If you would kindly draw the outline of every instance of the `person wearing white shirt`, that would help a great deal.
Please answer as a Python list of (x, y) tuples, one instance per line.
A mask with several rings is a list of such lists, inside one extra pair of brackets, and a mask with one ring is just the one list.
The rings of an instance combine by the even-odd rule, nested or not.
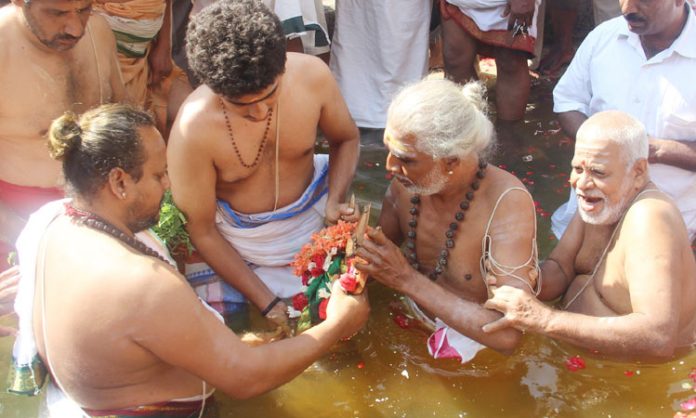
[[(650, 136), (650, 167), (651, 177), (657, 186), (673, 198), (681, 212), (692, 241), (696, 235), (696, 83), (693, 78), (696, 73), (696, 16), (684, 0), (659, 0), (648, 2), (637, 0), (621, 0), (622, 16), (612, 19), (599, 26), (588, 35), (578, 50), (572, 62), (554, 90), (554, 109), (565, 132), (573, 138), (582, 122), (595, 113), (605, 110), (621, 110), (634, 116), (644, 124)], [(570, 200), (554, 213), (552, 228), (557, 237), (561, 236), (577, 209), (576, 197), (572, 192)]]

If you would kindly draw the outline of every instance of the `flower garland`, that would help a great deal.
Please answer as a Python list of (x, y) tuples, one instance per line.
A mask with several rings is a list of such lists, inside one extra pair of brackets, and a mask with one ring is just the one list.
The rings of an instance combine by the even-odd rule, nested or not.
[(353, 266), (354, 257), (347, 252), (347, 246), (350, 246), (358, 223), (340, 221), (335, 225), (327, 227), (312, 236), (311, 241), (303, 246), (292, 263), (296, 275), (302, 279), (303, 291), (295, 295), (292, 299), (292, 306), (294, 317), (299, 316), (296, 332), (300, 333), (326, 319), (326, 309), (331, 293), (331, 286), (334, 280), (338, 279), (346, 292), (353, 294), (360, 293), (364, 286), (364, 280)]

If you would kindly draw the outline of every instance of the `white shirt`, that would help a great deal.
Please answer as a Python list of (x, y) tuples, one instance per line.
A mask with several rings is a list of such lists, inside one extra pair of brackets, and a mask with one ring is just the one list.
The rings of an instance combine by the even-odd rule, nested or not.
[[(554, 90), (554, 113), (578, 111), (588, 116), (604, 110), (619, 110), (629, 113), (644, 124), (648, 134), (656, 138), (689, 141), (696, 141), (696, 18), (689, 7), (687, 21), (680, 35), (669, 48), (647, 60), (638, 36), (630, 31), (624, 17), (614, 18), (600, 25), (588, 35), (579, 48), (572, 62)], [(696, 211), (696, 172), (662, 164), (650, 164), (650, 175), (655, 184), (673, 198), (685, 218), (691, 237), (696, 231), (696, 224), (689, 225), (687, 212)], [(575, 212), (574, 208), (566, 210), (566, 218), (572, 218)], [(574, 195), (568, 205), (576, 205)], [(558, 212), (553, 220), (561, 220)], [(560, 232), (555, 224), (554, 232)]]

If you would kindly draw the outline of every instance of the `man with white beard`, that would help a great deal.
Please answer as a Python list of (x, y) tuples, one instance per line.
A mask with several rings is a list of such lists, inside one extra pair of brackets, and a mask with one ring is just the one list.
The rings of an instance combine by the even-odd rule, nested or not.
[[(427, 342), (428, 351), (436, 358), (457, 358), (464, 362), (473, 358), (479, 350), (488, 347), (507, 354), (515, 350), (521, 339), (521, 333), (511, 328), (488, 334), (482, 331), (482, 326), (501, 317), (500, 313), (484, 308), (483, 304), (489, 296), (485, 280), (488, 274), (530, 296), (535, 292), (538, 273), (535, 236), (536, 230), (533, 200), (520, 181), (513, 175), (495, 166), (487, 166), (487, 158), (495, 142), (493, 125), (486, 115), (482, 84), (473, 82), (461, 87), (450, 80), (425, 80), (403, 89), (393, 101), (388, 111), (384, 142), (389, 152), (385, 165), (394, 178), (383, 201), (379, 224), (382, 230), (372, 230), (357, 252), (366, 262), (355, 266), (375, 279), (407, 296), (407, 303), (412, 312), (432, 333)], [(404, 255), (397, 247), (404, 244)]]
[[(578, 212), (557, 246), (542, 265), (543, 283), (540, 300), (552, 300), (562, 295), (561, 310), (551, 308), (517, 289), (504, 285), (493, 290), (494, 296), (484, 306), (504, 313), (504, 317), (483, 327), (486, 332), (498, 332), (509, 327), (546, 335), (606, 355), (623, 359), (666, 359), (693, 346), (696, 341), (696, 264), (682, 217), (674, 202), (650, 181), (648, 169), (648, 137), (642, 124), (628, 114), (616, 111), (605, 111), (591, 116), (578, 130), (570, 182), (577, 194)], [(489, 278), (489, 284), (496, 284), (496, 278)]]

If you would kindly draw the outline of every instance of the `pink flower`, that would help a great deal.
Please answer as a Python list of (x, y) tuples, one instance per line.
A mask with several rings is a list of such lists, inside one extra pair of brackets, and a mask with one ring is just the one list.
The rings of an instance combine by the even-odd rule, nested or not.
[(341, 285), (344, 291), (348, 293), (352, 293), (356, 291), (358, 284), (354, 274), (348, 272), (341, 275), (339, 279)]
[(696, 409), (696, 397), (694, 397), (684, 402), (680, 403), (680, 408), (684, 411), (691, 411)]
[(586, 366), (584, 359), (582, 359), (579, 355), (575, 355), (565, 361), (565, 365), (566, 367), (569, 371), (574, 372), (585, 368)]
[(308, 304), (308, 299), (305, 294), (301, 292), (292, 297), (292, 302), (293, 308), (299, 311), (302, 311)]

